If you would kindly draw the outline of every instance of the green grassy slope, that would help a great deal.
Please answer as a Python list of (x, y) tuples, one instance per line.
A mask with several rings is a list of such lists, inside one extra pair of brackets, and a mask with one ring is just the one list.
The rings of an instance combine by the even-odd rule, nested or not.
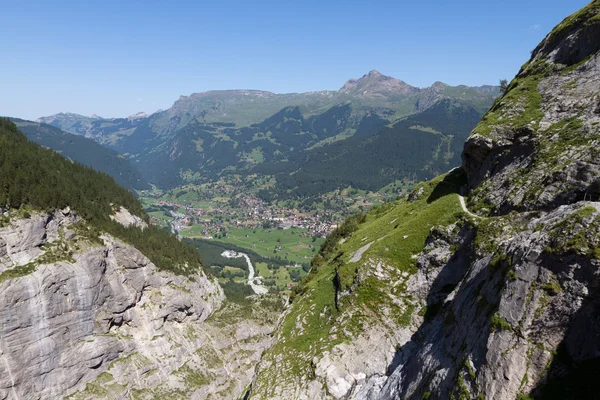
[[(313, 358), (322, 354), (341, 342), (355, 340), (367, 327), (380, 326), (384, 330), (392, 331), (408, 324), (419, 306), (410, 298), (405, 296), (405, 283), (409, 276), (416, 272), (416, 255), (422, 251), (432, 228), (439, 226), (447, 226), (467, 218), (462, 211), (459, 201), (459, 188), (466, 183), (461, 170), (457, 170), (417, 186), (414, 193), (422, 192), (414, 202), (404, 199), (380, 207), (363, 216), (356, 216), (349, 219), (327, 239), (320, 252), (313, 260), (311, 272), (299, 287), (291, 308), (280, 327), (278, 343), (266, 353), (263, 364), (267, 367), (260, 370), (252, 393), (260, 398), (272, 396), (274, 387), (290, 380), (297, 380), (299, 376), (314, 376)], [(372, 274), (373, 266), (382, 262), (390, 276), (383, 280)], [(352, 260), (359, 249), (367, 247), (357, 263)]]

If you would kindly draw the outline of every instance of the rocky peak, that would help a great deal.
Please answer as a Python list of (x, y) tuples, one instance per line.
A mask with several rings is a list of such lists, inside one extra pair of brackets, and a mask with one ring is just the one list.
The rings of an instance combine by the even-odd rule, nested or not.
[(600, 117), (600, 40), (600, 1), (594, 1), (580, 11), (564, 20), (535, 49), (530, 60), (523, 66), (502, 97), (498, 99), (473, 132), (465, 146), (463, 161), (471, 189), (479, 188), (472, 198), (474, 202), (487, 204), (487, 208), (497, 214), (502, 214), (515, 210), (553, 209), (557, 204), (571, 203), (588, 198), (600, 199), (600, 166), (593, 150), (598, 144)]
[[(366, 77), (385, 77), (383, 74), (382, 74), (378, 71), (374, 69), (370, 71), (364, 76)], [(390, 77), (386, 77), (387, 79), (388, 78)]]
[(339, 92), (344, 93), (359, 92), (357, 93), (369, 96), (369, 92), (389, 92), (401, 94), (409, 94), (417, 92), (417, 88), (413, 87), (402, 81), (389, 76), (384, 75), (375, 70), (372, 70), (358, 79), (349, 79), (339, 91)]
[(450, 86), (442, 82), (438, 81), (436, 81), (431, 87), (431, 88), (441, 90), (439, 89), (443, 89)]
[(129, 120), (134, 120), (146, 118), (149, 116), (148, 114), (142, 111), (143, 112), (139, 112), (128, 117)]

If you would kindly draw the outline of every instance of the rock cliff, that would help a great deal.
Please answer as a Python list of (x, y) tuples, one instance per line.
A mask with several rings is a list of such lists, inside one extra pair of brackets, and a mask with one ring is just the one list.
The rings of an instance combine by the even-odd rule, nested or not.
[[(278, 332), (278, 343), (265, 353), (252, 387), (251, 398), (460, 399), (590, 398), (600, 363), (600, 299), (597, 292), (600, 285), (600, 155), (597, 150), (600, 140), (600, 1), (596, 0), (558, 25), (533, 52), (531, 57), (474, 131), (465, 146), (462, 169), (417, 187), (410, 197), (371, 212), (360, 223), (342, 228), (335, 242), (326, 244), (313, 266), (312, 277), (301, 289)], [(460, 197), (468, 193), (466, 209)]]
[(224, 306), (224, 295), (218, 283), (201, 272), (185, 277), (158, 270), (146, 257), (134, 248), (108, 235), (93, 239), (84, 221), (68, 209), (52, 213), (10, 211), (3, 214), (0, 238), (0, 399), (51, 399), (69, 395), (73, 398), (120, 398), (134, 395), (137, 399), (158, 396), (189, 398), (227, 398), (240, 396), (252, 378), (253, 368), (264, 349), (270, 345), (269, 335), (276, 321), (271, 312), (240, 319), (237, 307), (231, 303)]
[(465, 147), (463, 155), (463, 166), (468, 175), (470, 188), (475, 189), (470, 198), (472, 208), (485, 208), (497, 215), (512, 211), (549, 210), (561, 205), (587, 199), (600, 200), (598, 154), (595, 149), (599, 142), (598, 124), (600, 124), (600, 60), (598, 56), (600, 30), (599, 3), (595, 1), (588, 6), (559, 24), (533, 52), (531, 57), (508, 87), (507, 93), (497, 101), (473, 132)]
[[(135, 374), (135, 380), (143, 381), (148, 372), (154, 370), (163, 375), (181, 366), (188, 356), (183, 348), (176, 350), (176, 343), (170, 343), (165, 339), (184, 329), (192, 329), (211, 315), (223, 302), (223, 294), (219, 286), (201, 273), (188, 278), (157, 271), (153, 264), (137, 250), (109, 236), (103, 236), (100, 243), (91, 242), (75, 233), (81, 226), (80, 219), (68, 210), (51, 214), (35, 213), (22, 220), (13, 215), (14, 222), (0, 229), (1, 272), (0, 277), (0, 358), (0, 398), (56, 398), (84, 387), (88, 381), (110, 369), (116, 380), (126, 374)], [(112, 365), (121, 356), (135, 357), (144, 361), (144, 368), (122, 370)]]

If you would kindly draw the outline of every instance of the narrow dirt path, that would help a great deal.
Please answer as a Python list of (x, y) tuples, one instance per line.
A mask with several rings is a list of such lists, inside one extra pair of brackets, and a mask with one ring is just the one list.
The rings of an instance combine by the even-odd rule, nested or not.
[(459, 194), (459, 201), (462, 208), (464, 212), (468, 214), (470, 216), (477, 219), (483, 219), (483, 217), (477, 215), (471, 212), (467, 209), (465, 201), (463, 196)]

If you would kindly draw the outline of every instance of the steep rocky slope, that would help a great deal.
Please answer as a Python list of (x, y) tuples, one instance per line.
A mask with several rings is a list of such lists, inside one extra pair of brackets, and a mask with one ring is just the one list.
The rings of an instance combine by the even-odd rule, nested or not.
[(74, 399), (107, 399), (133, 395), (139, 399), (166, 396), (170, 398), (207, 398), (224, 399), (241, 396), (252, 378), (253, 369), (263, 350), (271, 345), (269, 334), (273, 329), (279, 312), (272, 306), (276, 299), (265, 298), (242, 309), (234, 304), (227, 304), (220, 285), (200, 271), (186, 277), (159, 270), (138, 250), (109, 235), (103, 235), (100, 243), (88, 237), (85, 222), (69, 209), (50, 213), (33, 213), (26, 219), (16, 211), (6, 212), (0, 234), (0, 356), (0, 398), (59, 398), (69, 394)]
[(137, 200), (107, 176), (72, 162), (27, 140), (9, 120), (0, 119), (0, 176), (3, 187), (0, 200), (0, 399), (52, 399), (67, 396), (74, 399), (159, 398), (235, 398), (241, 396), (251, 381), (254, 369), (263, 351), (271, 345), (272, 339), (269, 335), (275, 326), (282, 307), (281, 299), (265, 296), (240, 305), (228, 302), (216, 279), (205, 274), (198, 254), (169, 234), (147, 223), (148, 217)]
[[(599, 321), (600, 225), (598, 136), (600, 123), (600, 1), (595, 1), (557, 26), (534, 51), (531, 58), (475, 130), (465, 146), (462, 169), (417, 187), (408, 199), (385, 206), (346, 224), (331, 237), (313, 263), (312, 278), (303, 284), (277, 333), (278, 342), (264, 355), (252, 387), (251, 398), (462, 399), (593, 398), (597, 394), (595, 380), (600, 369)], [(466, 195), (469, 212), (461, 206), (460, 192)]]
[[(86, 383), (105, 371), (110, 371), (118, 379), (120, 375), (131, 374), (142, 381), (151, 370), (165, 375), (181, 366), (187, 353), (183, 348), (177, 349), (178, 340), (168, 343), (167, 338), (176, 339), (212, 314), (223, 300), (223, 293), (217, 285), (200, 272), (187, 278), (157, 271), (154, 265), (137, 250), (110, 236), (104, 236), (101, 244), (96, 244), (77, 234), (79, 218), (70, 211), (50, 213), (34, 213), (28, 219), (10, 218), (12, 222), (0, 230), (1, 279), (0, 340), (2, 359), (0, 366), (0, 398), (55, 398), (85, 387)], [(144, 361), (144, 369), (118, 368), (122, 363), (110, 363), (125, 355)], [(17, 277), (15, 272), (29, 269), (29, 273)]]
[(597, 1), (568, 18), (555, 28), (537, 48), (510, 85), (507, 94), (498, 100), (474, 131), (465, 148), (464, 167), (468, 174), (470, 188), (477, 188), (471, 199), (473, 207), (485, 202), (495, 214), (505, 214), (513, 210), (519, 211), (554, 208), (559, 205), (586, 199), (599, 200), (600, 188), (597, 183), (598, 171), (598, 155), (596, 150), (600, 120), (600, 62), (598, 58), (600, 27)]

